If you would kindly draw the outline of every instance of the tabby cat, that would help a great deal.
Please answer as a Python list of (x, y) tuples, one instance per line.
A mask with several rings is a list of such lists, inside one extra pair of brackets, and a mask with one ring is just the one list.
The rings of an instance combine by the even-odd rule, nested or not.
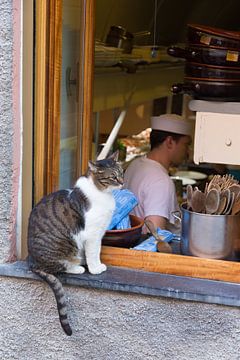
[(86, 270), (83, 265), (87, 265), (88, 269), (91, 274), (99, 274), (106, 270), (106, 265), (100, 262), (101, 240), (111, 220), (115, 205), (112, 190), (122, 187), (123, 181), (123, 171), (118, 161), (118, 153), (114, 153), (113, 155), (106, 159), (94, 162), (90, 162), (86, 174), (78, 179), (73, 189), (60, 190), (45, 197), (34, 207), (29, 217), (28, 236), (29, 267), (31, 271), (37, 274), (48, 283), (54, 293), (58, 308), (60, 322), (62, 327), (66, 334), (70, 336), (72, 332), (67, 316), (67, 309), (62, 285), (56, 274), (63, 272), (75, 274), (81, 274)]

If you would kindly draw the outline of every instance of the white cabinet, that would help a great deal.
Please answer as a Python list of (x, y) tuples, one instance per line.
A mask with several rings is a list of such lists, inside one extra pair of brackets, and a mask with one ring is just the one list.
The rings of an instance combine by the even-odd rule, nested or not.
[[(202, 162), (213, 163), (218, 163), (236, 165), (240, 164), (240, 103), (211, 103), (203, 101), (195, 101), (190, 102), (190, 109), (196, 111), (195, 135), (194, 140), (194, 161), (197, 165)], [(231, 113), (225, 112), (231, 108)]]

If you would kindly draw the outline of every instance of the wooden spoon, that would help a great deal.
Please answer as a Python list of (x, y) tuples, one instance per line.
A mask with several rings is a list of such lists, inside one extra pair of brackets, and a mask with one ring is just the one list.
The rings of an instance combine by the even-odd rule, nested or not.
[(238, 184), (232, 184), (231, 187), (230, 185), (228, 189), (232, 192), (235, 193), (235, 198), (237, 197), (240, 192), (240, 185)]
[(206, 195), (204, 193), (197, 189), (196, 191), (195, 189), (192, 195), (192, 198), (191, 202), (192, 206), (192, 210), (195, 212), (200, 213), (205, 209), (205, 205)]
[(193, 190), (192, 185), (188, 184), (186, 188), (187, 205), (187, 208), (190, 209), (192, 208), (192, 200)]
[(217, 215), (221, 215), (225, 209), (228, 202), (228, 200), (226, 196), (225, 196), (221, 191), (220, 196), (219, 206), (216, 212)]
[(240, 211), (240, 198), (236, 200), (235, 201), (232, 207), (232, 211), (231, 214), (234, 215), (238, 214)]
[(230, 200), (228, 206), (225, 211), (225, 215), (227, 215), (231, 214), (233, 205), (234, 203), (235, 197), (235, 193), (232, 192), (230, 196)]
[(206, 213), (209, 214), (213, 214), (217, 212), (219, 206), (220, 198), (220, 193), (217, 189), (213, 188), (207, 193), (206, 197), (205, 204)]
[(157, 251), (159, 252), (168, 253), (172, 253), (172, 249), (170, 245), (167, 242), (163, 241), (164, 237), (158, 234), (156, 229), (153, 223), (148, 219), (147, 218), (144, 222), (147, 227), (156, 240), (157, 242)]
[(226, 198), (226, 203), (225, 208), (222, 212), (223, 216), (225, 214), (229, 207), (229, 204), (231, 200), (231, 193), (229, 189), (228, 188), (222, 191), (222, 196), (225, 196)]

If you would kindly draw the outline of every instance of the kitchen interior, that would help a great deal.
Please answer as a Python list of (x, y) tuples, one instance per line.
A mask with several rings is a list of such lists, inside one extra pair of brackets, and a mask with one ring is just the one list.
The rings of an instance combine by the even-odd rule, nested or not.
[[(182, 224), (181, 240), (175, 253), (213, 259), (221, 259), (238, 261), (240, 253), (240, 230), (239, 221), (240, 197), (239, 193), (240, 167), (240, 158), (238, 149), (240, 129), (240, 62), (239, 58), (240, 40), (240, 24), (239, 17), (240, 3), (236, 0), (223, 1), (191, 0), (151, 0), (147, 1), (131, 0), (96, 0), (95, 42), (92, 127), (93, 131), (92, 148), (92, 159), (102, 159), (115, 150), (119, 150), (123, 167), (127, 167), (134, 157), (145, 154), (149, 150), (150, 117), (166, 113), (176, 113), (195, 123), (195, 132), (191, 158), (178, 168), (171, 168), (170, 173), (176, 185), (179, 203), (186, 203), (181, 208), (180, 220)], [(129, 239), (136, 229), (138, 240), (143, 224), (134, 224), (129, 231), (113, 230), (106, 233), (105, 245), (125, 247), (132, 247), (132, 243), (124, 245), (121, 237)], [(117, 237), (114, 231), (118, 231), (120, 245), (111, 241)]]

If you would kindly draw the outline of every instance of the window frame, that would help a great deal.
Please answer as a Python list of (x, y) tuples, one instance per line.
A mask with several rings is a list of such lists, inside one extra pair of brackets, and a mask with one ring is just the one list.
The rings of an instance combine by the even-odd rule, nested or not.
[[(58, 183), (60, 152), (60, 100), (62, 43), (61, 42), (62, 20), (62, 0), (35, 0), (36, 23), (35, 56), (35, 98), (34, 131), (35, 135), (34, 148), (34, 204), (38, 201), (45, 195), (57, 189)], [(90, 0), (82, 0), (81, 42), (80, 47), (81, 58), (79, 62), (79, 93), (78, 110), (79, 116), (77, 128), (79, 133), (77, 144), (77, 176), (86, 171), (91, 152), (91, 148), (92, 128), (91, 124), (92, 110), (92, 93), (94, 46), (94, 20), (95, 2)], [(41, 45), (46, 43), (46, 47)]]
[[(54, 131), (59, 129), (60, 110), (58, 101), (60, 92), (60, 74), (61, 50), (59, 32), (61, 28), (61, 0), (50, 0), (47, 7), (45, 0), (36, 0), (36, 12), (37, 16), (36, 27), (36, 55), (35, 82), (36, 86), (35, 93), (35, 133), (37, 137), (34, 150), (35, 155), (34, 176), (35, 193), (34, 200), (38, 200), (45, 194), (54, 190), (57, 186), (56, 174), (59, 165), (57, 152), (59, 148), (59, 137), (54, 138)], [(154, 253), (102, 246), (102, 261), (109, 265), (143, 270), (147, 272), (151, 272), (195, 278), (216, 280), (225, 282), (240, 283), (240, 263), (221, 260), (203, 259), (178, 255)], [(83, 11), (84, 17), (82, 37), (82, 62), (79, 66), (82, 82), (80, 86), (81, 98), (79, 102), (81, 117), (78, 122), (81, 128), (82, 138), (78, 145), (79, 170), (77, 171), (79, 175), (85, 171), (90, 157), (92, 133), (93, 72), (95, 1), (83, 0)], [(49, 96), (53, 97), (56, 101), (49, 111), (44, 112), (49, 102)], [(44, 49), (40, 46), (41, 42), (48, 44)], [(51, 87), (52, 81), (56, 81), (55, 86)], [(52, 172), (52, 164), (55, 164)], [(57, 64), (56, 69), (53, 64)], [(46, 143), (48, 148), (46, 153)]]

